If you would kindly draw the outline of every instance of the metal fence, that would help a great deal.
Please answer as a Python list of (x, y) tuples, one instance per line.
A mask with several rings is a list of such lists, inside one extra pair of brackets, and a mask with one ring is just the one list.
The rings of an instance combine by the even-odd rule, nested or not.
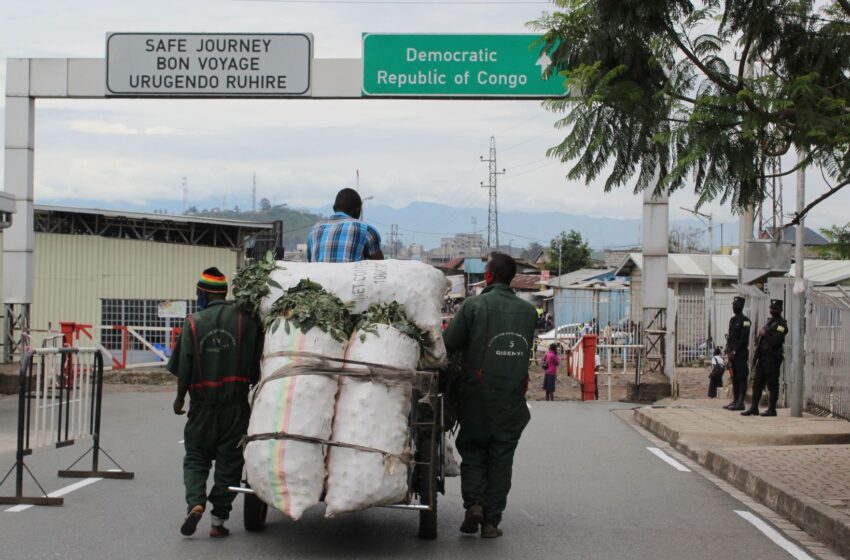
[(805, 377), (806, 409), (810, 412), (821, 415), (829, 415), (850, 420), (850, 299), (840, 292), (829, 294), (815, 290), (809, 290), (805, 329)]

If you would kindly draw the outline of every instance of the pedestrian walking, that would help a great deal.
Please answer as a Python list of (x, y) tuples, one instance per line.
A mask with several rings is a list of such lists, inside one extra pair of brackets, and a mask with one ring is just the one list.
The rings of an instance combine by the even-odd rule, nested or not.
[(722, 355), (722, 351), (720, 347), (715, 347), (711, 363), (711, 369), (709, 376), (708, 398), (713, 399), (717, 397), (717, 389), (722, 387), (723, 381), (723, 376), (726, 370), (726, 365)]
[[(250, 413), (248, 398), (249, 386), (257, 382), (262, 348), (262, 330), (256, 320), (237, 307), (236, 303), (225, 301), (228, 288), (226, 277), (216, 268), (205, 269), (197, 284), (198, 312), (188, 315), (167, 368), (177, 377), (178, 387), (173, 409), (175, 414), (184, 415), (185, 396), (191, 396), (184, 434), (185, 453), (183, 471), (188, 513), (181, 527), (181, 534), (188, 536), (194, 533), (209, 501), (212, 506), (210, 536), (216, 538), (227, 537), (230, 531), (223, 524), (229, 517), (235, 495), (228, 488), (240, 485), (244, 460), (238, 444), (247, 431)], [(207, 480), (213, 461), (215, 465), (214, 481), (211, 490), (207, 494)]]
[(743, 314), (745, 299), (740, 296), (735, 296), (732, 303), (733, 315), (729, 323), (726, 351), (728, 361), (731, 366), (733, 374), (733, 401), (724, 407), (729, 410), (738, 411), (745, 410), (744, 400), (746, 392), (749, 372), (748, 363), (749, 353), (748, 349), (751, 323), (750, 319)]
[(781, 365), (784, 359), (784, 345), (788, 330), (787, 322), (782, 316), (783, 300), (773, 299), (770, 303), (771, 318), (768, 322), (759, 332), (754, 358), (755, 368), (752, 401), (750, 408), (741, 414), (745, 416), (759, 416), (759, 403), (765, 385), (769, 392), (769, 406), (760, 416), (777, 416), (776, 407), (779, 395), (779, 379)]
[(543, 358), (542, 365), (544, 369), (544, 377), (543, 386), (546, 396), (545, 401), (553, 401), (556, 383), (558, 369), (560, 362), (557, 352), (557, 345), (552, 343)]
[(460, 530), (465, 533), (476, 533), (480, 529), (482, 538), (493, 538), (502, 536), (501, 522), (511, 484), (513, 457), (522, 432), (531, 417), (524, 397), (528, 386), (528, 369), (537, 318), (535, 307), (516, 296), (509, 286), (516, 273), (516, 263), (509, 255), (493, 252), (485, 268), (485, 282), (487, 286), (480, 295), (466, 300), (444, 333), (444, 341), (449, 352), (463, 351), (463, 368), (458, 386), (457, 416), (460, 428), (456, 446), (461, 456), (461, 489), (466, 514)]

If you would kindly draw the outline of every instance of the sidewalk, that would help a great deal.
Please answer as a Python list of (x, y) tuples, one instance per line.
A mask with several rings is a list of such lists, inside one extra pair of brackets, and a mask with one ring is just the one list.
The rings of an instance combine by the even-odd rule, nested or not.
[(788, 519), (845, 557), (850, 557), (850, 422), (813, 417), (793, 418), (783, 409), (776, 418), (748, 417), (721, 409), (726, 400), (674, 400), (666, 404), (635, 409), (634, 415), (636, 422), (698, 463)]

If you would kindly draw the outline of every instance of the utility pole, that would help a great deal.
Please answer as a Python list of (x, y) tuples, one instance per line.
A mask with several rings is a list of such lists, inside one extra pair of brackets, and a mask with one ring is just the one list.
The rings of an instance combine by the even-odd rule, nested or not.
[(396, 258), (398, 254), (397, 247), (398, 237), (399, 239), (398, 224), (391, 224), (390, 237), (390, 255), (392, 259)]
[(485, 185), (481, 183), (482, 188), (489, 188), (488, 233), (487, 240), (488, 252), (499, 249), (499, 232), (498, 221), (497, 198), (497, 176), (505, 174), (505, 169), (497, 172), (496, 157), (495, 137), (491, 135), (490, 144), (489, 158), (485, 159), (481, 156), (481, 161), (489, 163), (489, 184)]
[[(796, 297), (796, 304), (793, 308), (796, 316), (792, 320), (792, 347), (793, 357), (792, 361), (793, 369), (790, 400), (791, 417), (802, 417), (804, 396), (804, 371), (805, 353), (804, 338), (806, 314), (806, 282), (804, 276), (805, 219), (801, 218), (796, 229), (795, 238), (795, 279), (793, 293)], [(797, 174), (796, 205), (797, 216), (801, 214), (805, 206), (805, 169), (798, 169)], [(798, 150), (798, 164), (807, 156), (803, 150)]]
[(187, 177), (183, 175), (182, 180), (182, 204), (184, 214), (188, 208), (188, 188)]
[(252, 190), (252, 212), (256, 212), (256, 173), (255, 171), (253, 175)]

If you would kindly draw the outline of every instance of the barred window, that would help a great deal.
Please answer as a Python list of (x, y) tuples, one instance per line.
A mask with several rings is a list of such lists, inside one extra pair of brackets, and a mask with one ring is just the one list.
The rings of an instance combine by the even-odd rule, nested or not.
[[(101, 316), (101, 325), (106, 326), (149, 327), (182, 327), (182, 319), (173, 318), (167, 319), (158, 317), (158, 306), (166, 300), (122, 299), (102, 299)], [(116, 350), (121, 349), (122, 341), (122, 331), (113, 329), (103, 329), (101, 335), (101, 344), (108, 350)], [(170, 344), (165, 331), (147, 331), (141, 330), (139, 334), (153, 345), (165, 345)], [(131, 336), (128, 341), (128, 350), (145, 350), (144, 345), (138, 340)], [(187, 304), (188, 313), (193, 313), (197, 311), (197, 302), (191, 299)]]

